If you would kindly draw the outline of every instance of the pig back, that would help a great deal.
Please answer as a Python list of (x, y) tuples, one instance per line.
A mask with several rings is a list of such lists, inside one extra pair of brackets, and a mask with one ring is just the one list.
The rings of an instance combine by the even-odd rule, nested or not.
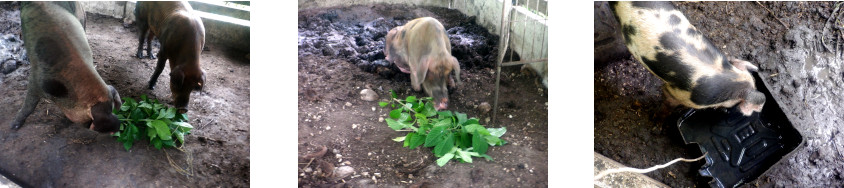
[(450, 56), (451, 46), (444, 28), (442, 24), (434, 18), (428, 17), (423, 17), (412, 21), (405, 25), (404, 29), (408, 30), (405, 38), (407, 47), (408, 59), (413, 62), (419, 63), (420, 59), (424, 56), (430, 55), (439, 56)]
[(167, 23), (163, 23), (170, 17), (175, 16), (180, 11), (192, 11), (192, 7), (186, 2), (180, 1), (139, 1), (136, 8), (136, 16), (139, 21), (146, 21), (149, 25), (149, 29), (157, 36), (159, 35), (162, 28)]

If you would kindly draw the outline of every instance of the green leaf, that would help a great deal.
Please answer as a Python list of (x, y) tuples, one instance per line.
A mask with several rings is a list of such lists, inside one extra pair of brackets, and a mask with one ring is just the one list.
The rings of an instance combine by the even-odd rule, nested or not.
[(426, 135), (424, 135), (416, 134), (415, 136), (410, 139), (410, 143), (409, 147), (410, 149), (414, 149), (423, 144), (425, 144), (424, 143), (426, 139)]
[(442, 126), (438, 127), (434, 127), (428, 134), (426, 138), (424, 146), (426, 147), (430, 147), (435, 146), (444, 140), (443, 137), (445, 136), (446, 128), (448, 127)]
[(439, 143), (435, 146), (434, 151), (435, 156), (441, 156), (451, 151), (454, 146), (454, 137), (453, 133), (448, 133), (445, 138), (445, 140)]
[(419, 125), (421, 126), (422, 124), (426, 124), (428, 123), (428, 119), (425, 116), (425, 115), (417, 113), (417, 114), (414, 115), (416, 119), (417, 123), (421, 124)]
[(178, 140), (180, 144), (184, 144), (184, 133), (180, 132), (175, 132), (174, 134)]
[(405, 100), (406, 102), (411, 103), (415, 103), (417, 99), (416, 98), (415, 96), (408, 96)]
[(401, 136), (403, 137), (397, 137), (391, 140), (398, 142), (402, 142), (405, 141), (406, 136)]
[(474, 151), (479, 153), (481, 154), (485, 154), (489, 146), (489, 143), (483, 137), (482, 139), (481, 133), (478, 132), (478, 130), (476, 130), (472, 137), (472, 146)]
[(166, 114), (164, 117), (168, 119), (171, 119), (175, 117), (176, 113), (177, 112), (175, 108), (170, 107), (170, 108), (167, 109)]
[(410, 115), (409, 113), (401, 113), (399, 117), (398, 119), (397, 117), (397, 121), (400, 122), (409, 122), (407, 121), (411, 120)]
[(490, 135), (486, 128), (478, 124), (472, 124), (468, 125), (464, 125), (463, 127), (463, 131), (467, 133), (477, 134), (474, 132), (479, 131), (480, 134), (485, 135)]
[(379, 102), (379, 106), (382, 107), (384, 107), (390, 103), (386, 102), (385, 102), (381, 101), (383, 102)]
[(162, 118), (163, 120), (166, 115), (166, 109), (159, 109), (155, 111), (159, 112), (158, 113), (157, 117), (155, 119), (161, 120)]
[(131, 109), (131, 105), (128, 103), (123, 103), (120, 107), (120, 111), (126, 111), (130, 109)]
[(493, 161), (493, 159), (491, 158), (492, 157), (486, 154), (481, 154), (480, 157), (483, 157), (489, 161)]
[(148, 99), (146, 95), (141, 95), (141, 101), (147, 101)]
[(160, 120), (156, 120), (151, 122), (157, 133), (157, 134), (161, 140), (171, 140), (171, 132), (169, 128), (166, 123)]
[(502, 135), (506, 133), (506, 127), (503, 127), (499, 128), (487, 128), (488, 132), (489, 130), (490, 135), (497, 137), (501, 137)]
[(391, 98), (395, 99), (399, 98), (398, 97), (394, 90), (390, 90), (391, 96)]
[(171, 139), (172, 140), (163, 140), (162, 142), (164, 146), (171, 147), (175, 147), (175, 141)]
[(432, 103), (429, 100), (424, 107), (426, 109), (424, 110), (425, 116), (430, 117), (437, 115), (437, 111), (434, 107)]
[(478, 119), (476, 118), (471, 118), (467, 120), (464, 122), (460, 124), (464, 125), (479, 124), (480, 124)]
[(390, 128), (396, 131), (401, 130), (406, 127), (404, 125), (392, 119), (385, 119), (385, 120)]
[(148, 103), (142, 103), (142, 104), (137, 107), (139, 108), (148, 109), (150, 110), (154, 107)]
[(438, 121), (438, 122), (434, 124), (434, 127), (450, 127), (452, 122), (449, 120), (442, 120)]
[(461, 131), (456, 134), (456, 142), (457, 146), (463, 149), (464, 149), (468, 148), (472, 146), (472, 137), (467, 133)]
[(390, 117), (390, 118), (397, 119), (399, 118), (402, 112), (402, 109), (400, 108), (398, 109), (393, 110), (389, 113)]
[(133, 144), (133, 142), (124, 142), (123, 145), (125, 149), (125, 150), (129, 151)]
[[(410, 133), (409, 133), (404, 137), (402, 138), (403, 142), (403, 147), (409, 147), (412, 140), (417, 134), (413, 132)], [(394, 141), (396, 140), (395, 138)]]
[(443, 156), (436, 160), (437, 165), (441, 167), (448, 163), (455, 155), (451, 153), (450, 153), (443, 155)]
[(492, 145), (499, 146), (506, 144), (506, 141), (503, 140), (497, 137), (490, 135), (486, 135), (488, 136), (483, 136), (485, 140), (486, 140), (488, 144)]
[(439, 115), (439, 119), (443, 119), (452, 117), (453, 116), (451, 111), (440, 111), (436, 113)]
[(187, 132), (193, 129), (194, 128), (191, 124), (184, 122), (172, 122), (171, 124), (178, 126), (178, 130), (183, 132)]
[(468, 152), (465, 152), (461, 150), (458, 150), (456, 153), (459, 158), (463, 160), (463, 161), (468, 163), (472, 163), (472, 158), (469, 154)]
[(163, 141), (157, 138), (152, 141), (152, 142), (155, 148), (160, 150), (161, 149), (163, 144), (162, 142)]
[(458, 120), (458, 124), (461, 125), (465, 122), (467, 121), (467, 115), (463, 113), (456, 112), (455, 115), (456, 116)]

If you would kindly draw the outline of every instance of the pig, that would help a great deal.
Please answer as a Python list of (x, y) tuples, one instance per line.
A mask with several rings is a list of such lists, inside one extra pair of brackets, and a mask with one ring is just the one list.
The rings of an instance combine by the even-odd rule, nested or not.
[(11, 124), (13, 130), (19, 129), (24, 123), (26, 119), (35, 109), (41, 99), (45, 98), (57, 105), (69, 120), (101, 133), (112, 133), (119, 129), (120, 121), (112, 112), (114, 108), (119, 108), (122, 104), (119, 94), (112, 85), (107, 85), (96, 71), (93, 64), (92, 51), (87, 41), (84, 29), (85, 21), (84, 12), (81, 6), (76, 2), (22, 2), (21, 7), (21, 20), (23, 41), (32, 67), (28, 76), (27, 90), (24, 103)]
[(434, 101), (434, 107), (438, 110), (446, 109), (448, 104), (448, 87), (455, 88), (460, 84), (460, 66), (456, 58), (451, 55), (451, 46), (443, 25), (435, 19), (430, 17), (422, 17), (410, 21), (404, 25), (391, 29), (385, 37), (386, 42), (384, 52), (386, 60), (395, 64), (402, 72), (410, 74), (412, 89), (419, 91), (421, 85), (428, 95), (432, 97)]
[(200, 55), (205, 43), (205, 28), (200, 18), (194, 14), (190, 5), (186, 2), (153, 2), (139, 1), (134, 12), (140, 32), (137, 53), (137, 58), (143, 58), (143, 45), (146, 36), (147, 44), (147, 53), (151, 58), (155, 58), (151, 51), (152, 47), (149, 43), (155, 35), (161, 43), (156, 67), (148, 85), (148, 89), (154, 89), (158, 78), (162, 71), (168, 59), (170, 63), (170, 88), (174, 102), (174, 106), (178, 109), (178, 113), (186, 113), (191, 91), (201, 91), (205, 82), (205, 71), (200, 68)]
[(753, 113), (761, 111), (766, 100), (765, 95), (755, 89), (754, 79), (749, 71), (757, 72), (758, 68), (748, 61), (732, 58), (728, 58), (693, 26), (682, 13), (669, 2), (610, 2), (612, 11), (620, 24), (625, 44), (632, 55), (652, 73), (665, 82), (663, 90), (668, 102), (672, 106), (682, 105), (693, 109), (714, 108), (730, 108), (735, 107), (745, 116), (749, 116)]
[(537, 62), (539, 63), (534, 63), (526, 64), (521, 67), (521, 72), (535, 74), (539, 76), (541, 80), (542, 85), (547, 89), (548, 87), (548, 63), (546, 62)]

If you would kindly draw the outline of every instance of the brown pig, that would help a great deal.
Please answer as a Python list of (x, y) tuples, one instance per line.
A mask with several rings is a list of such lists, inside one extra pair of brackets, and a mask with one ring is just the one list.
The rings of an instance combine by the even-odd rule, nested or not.
[(92, 51), (87, 41), (84, 29), (85, 22), (82, 7), (75, 2), (22, 2), (20, 13), (23, 39), (32, 66), (28, 78), (27, 92), (24, 103), (11, 124), (12, 129), (18, 129), (23, 125), (26, 119), (35, 109), (42, 97), (51, 101), (59, 107), (67, 118), (73, 122), (82, 124), (86, 127), (102, 133), (118, 131), (120, 122), (116, 116), (112, 114), (112, 110), (119, 107), (122, 103), (118, 93), (112, 86), (106, 85), (94, 68), (93, 64)]
[[(156, 68), (149, 82), (148, 88), (153, 89), (159, 76), (163, 70), (165, 63), (170, 60), (170, 87), (175, 106), (180, 113), (186, 113), (191, 91), (201, 90), (205, 82), (205, 73), (200, 67), (200, 55), (205, 43), (205, 28), (200, 18), (192, 13), (194, 9), (186, 2), (153, 2), (139, 1), (134, 12), (139, 26), (139, 42), (137, 56), (143, 59), (143, 43), (145, 39), (152, 41), (151, 35), (157, 36), (161, 44)], [(148, 40), (147, 44), (148, 48), (147, 53), (151, 58), (155, 58), (151, 51), (151, 47)], [(149, 37), (146, 32), (151, 32)]]
[(442, 24), (434, 18), (428, 17), (423, 17), (412, 20), (404, 25), (396, 27), (390, 30), (386, 36), (386, 45), (384, 53), (387, 60), (393, 62), (402, 72), (410, 73), (411, 83), (414, 90), (419, 91), (421, 86), (425, 88), (426, 93), (434, 99), (435, 108), (438, 110), (446, 109), (448, 102), (448, 90), (447, 86), (456, 87), (454, 80), (459, 84), (460, 67), (458, 61), (451, 54), (451, 46)]

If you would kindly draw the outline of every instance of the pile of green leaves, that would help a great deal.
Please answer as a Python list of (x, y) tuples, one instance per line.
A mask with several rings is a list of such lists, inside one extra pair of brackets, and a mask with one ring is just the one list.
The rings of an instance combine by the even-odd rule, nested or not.
[(420, 146), (433, 147), (433, 152), (438, 159), (436, 161), (439, 166), (443, 166), (451, 160), (456, 159), (462, 162), (471, 163), (473, 157), (483, 157), (489, 160), (493, 159), (486, 153), (489, 146), (500, 146), (506, 144), (500, 137), (506, 132), (506, 128), (486, 128), (480, 124), (478, 118), (469, 118), (463, 113), (447, 111), (438, 111), (434, 108), (431, 97), (418, 99), (414, 96), (409, 96), (403, 100), (398, 98), (395, 92), (391, 90), (391, 101), (378, 103), (382, 107), (389, 105), (395, 110), (390, 111), (389, 117), (385, 121), (390, 128), (397, 131), (409, 131), (406, 136), (398, 137), (392, 140), (404, 143), (404, 147), (414, 149)]
[(176, 147), (176, 140), (180, 145), (184, 144), (184, 136), (188, 134), (193, 127), (189, 124), (187, 114), (177, 114), (175, 108), (166, 106), (162, 104), (157, 100), (149, 99), (146, 95), (142, 95), (141, 99), (138, 103), (134, 99), (127, 97), (122, 98), (124, 102), (119, 109), (114, 109), (113, 113), (121, 120), (120, 131), (112, 135), (118, 137), (117, 141), (123, 143), (125, 149), (128, 151), (136, 140), (144, 140), (148, 139), (155, 148), (160, 149), (163, 147)]

